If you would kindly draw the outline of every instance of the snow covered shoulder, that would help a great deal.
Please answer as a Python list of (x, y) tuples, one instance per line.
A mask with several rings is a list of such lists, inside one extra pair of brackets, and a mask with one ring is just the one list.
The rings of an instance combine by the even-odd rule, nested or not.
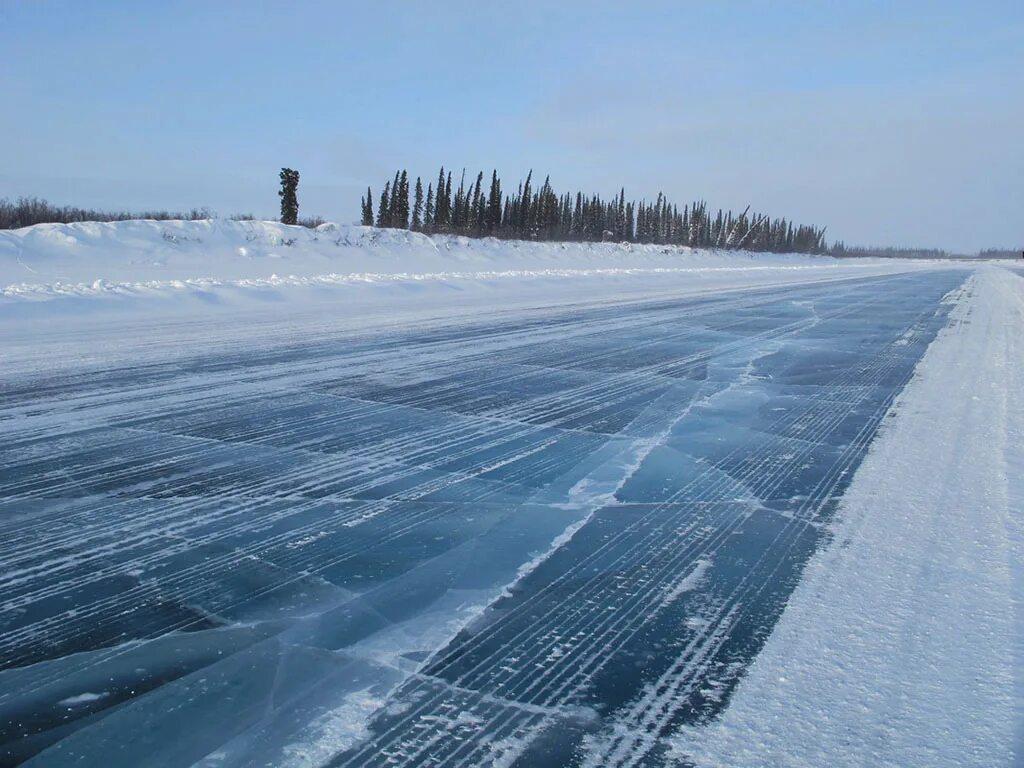
[(1024, 372), (1024, 278), (992, 266), (978, 271), (957, 296), (951, 322), (929, 349), (845, 496), (832, 544), (812, 559), (782, 618), (719, 722), (684, 732), (676, 740), (677, 754), (702, 766), (839, 766), (1010, 765), (1024, 757), (1022, 718), (1024, 664), (1024, 405), (1018, 396)]

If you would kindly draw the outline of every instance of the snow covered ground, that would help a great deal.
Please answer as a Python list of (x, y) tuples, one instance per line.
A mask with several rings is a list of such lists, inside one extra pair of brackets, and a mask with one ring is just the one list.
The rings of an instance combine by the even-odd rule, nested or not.
[(658, 247), (501, 243), (332, 226), (313, 231), (267, 223), (129, 223), (35, 227), (0, 235), (0, 326), (4, 372), (0, 398), (0, 756), (34, 765), (170, 766), (575, 765), (996, 765), (1011, 762), (1021, 720), (1024, 613), (1021, 604), (1021, 408), (1010, 395), (1020, 380), (1023, 278), (1000, 267), (698, 252)]
[[(0, 282), (7, 295), (41, 296), (109, 291), (116, 285), (167, 285), (195, 279), (218, 282), (268, 280), (275, 274), (282, 281), (335, 277), (339, 283), (346, 277), (393, 275), (499, 272), (532, 272), (599, 269), (647, 269), (689, 267), (750, 268), (753, 255), (743, 252), (710, 253), (672, 246), (607, 243), (534, 243), (448, 236), (431, 237), (408, 231), (326, 223), (316, 229), (258, 221), (205, 220), (201, 221), (141, 221), (39, 225), (18, 230), (0, 231)], [(757, 265), (802, 267), (834, 261), (817, 256), (756, 254)]]

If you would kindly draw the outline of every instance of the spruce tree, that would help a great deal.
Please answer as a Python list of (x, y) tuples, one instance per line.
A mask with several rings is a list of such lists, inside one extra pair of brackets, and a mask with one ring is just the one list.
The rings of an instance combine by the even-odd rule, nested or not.
[(281, 223), (295, 225), (298, 219), (298, 210), (297, 189), (299, 181), (299, 172), (289, 168), (282, 168), (279, 175), (281, 186), (279, 193), (281, 204)]
[(381, 193), (378, 207), (377, 226), (383, 228), (390, 226), (390, 214), (389, 210), (390, 198), (390, 181), (385, 186)]
[(476, 237), (483, 236), (487, 230), (487, 209), (485, 196), (481, 193), (475, 212), (475, 219), (474, 228)]
[(409, 229), (409, 198), (408, 179), (407, 172), (403, 170), (396, 184), (397, 192), (393, 193), (392, 221), (391, 226), (396, 228), (405, 229)]
[(439, 171), (438, 184), (435, 194), (434, 219), (434, 227), (435, 231), (443, 231), (447, 221), (446, 209), (444, 204), (445, 194), (445, 171), (443, 165)]
[(368, 186), (366, 196), (363, 200), (362, 207), (362, 214), (361, 223), (365, 226), (372, 226), (374, 222), (372, 195), (370, 188)]
[(504, 199), (500, 224), (499, 233), (503, 233), (509, 226), (512, 216), (512, 201), (509, 197)]
[(468, 224), (474, 234), (478, 235), (482, 232), (483, 208), (483, 199), (481, 193), (481, 189), (483, 177), (483, 171), (478, 173), (473, 189), (470, 210), (470, 214)]
[(415, 186), (414, 199), (414, 204), (412, 212), (411, 228), (415, 231), (420, 231), (422, 228), (423, 194), (421, 179), (417, 177)]
[(434, 196), (432, 184), (428, 184), (428, 188), (425, 206), (423, 227), (425, 232), (430, 232), (434, 229), (435, 213)]
[(502, 214), (502, 199), (500, 183), (495, 170), (492, 173), (492, 179), (487, 201), (486, 222), (487, 232), (493, 234), (500, 227)]
[(388, 218), (385, 226), (392, 227), (399, 226), (396, 222), (397, 217), (400, 211), (399, 205), (400, 185), (400, 172), (396, 171), (394, 179), (390, 187), (391, 192), (387, 209), (388, 211)]
[(614, 230), (616, 239), (621, 241), (626, 239), (625, 228), (625, 205), (624, 186), (620, 190), (619, 199), (617, 205)]
[(458, 232), (462, 229), (466, 219), (465, 214), (465, 169), (463, 169), (462, 176), (452, 204), (451, 213), (449, 220), (449, 224), (454, 231)]
[[(438, 201), (443, 203), (443, 216), (440, 222), (445, 231), (451, 226), (452, 220), (452, 176), (449, 170), (444, 186), (444, 193), (442, 199)], [(437, 216), (437, 212), (435, 212), (435, 217)], [(440, 204), (436, 207), (440, 208)]]
[(518, 215), (518, 227), (520, 236), (525, 236), (529, 238), (531, 218), (530, 214), (531, 202), (531, 190), (532, 168), (528, 173), (523, 189), (521, 197)]
[(572, 240), (582, 240), (583, 208), (583, 199), (582, 192), (577, 191), (575, 202), (571, 217), (571, 222), (569, 232), (569, 238)]

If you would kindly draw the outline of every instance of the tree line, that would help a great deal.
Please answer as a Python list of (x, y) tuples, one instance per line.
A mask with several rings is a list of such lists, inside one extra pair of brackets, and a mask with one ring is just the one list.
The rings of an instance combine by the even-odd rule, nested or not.
[(843, 241), (837, 241), (830, 246), (829, 254), (839, 257), (866, 257), (889, 258), (918, 259), (939, 259), (952, 258), (952, 254), (946, 250), (934, 248), (871, 246), (846, 245)]
[(826, 253), (825, 229), (752, 212), (749, 207), (738, 214), (722, 209), (712, 212), (703, 199), (684, 205), (682, 209), (660, 193), (652, 200), (627, 200), (624, 188), (610, 199), (581, 192), (556, 194), (548, 176), (540, 186), (535, 188), (532, 170), (511, 194), (505, 192), (497, 172), (493, 170), (488, 184), (482, 171), (467, 181), (464, 170), (453, 190), (453, 174), (442, 167), (435, 182), (429, 182), (425, 193), (419, 176), (411, 187), (407, 170), (396, 171), (394, 178), (385, 183), (376, 202), (370, 187), (361, 201), (361, 220), (364, 225), (433, 233), (549, 241), (620, 241), (762, 251)]
[[(209, 208), (193, 208), (187, 211), (149, 210), (139, 211), (117, 210), (101, 210), (68, 205), (57, 205), (39, 197), (23, 196), (12, 200), (0, 197), (0, 230), (21, 228), (41, 224), (67, 224), (81, 222), (110, 222), (140, 220), (173, 221), (199, 221), (219, 218), (217, 212)], [(313, 229), (327, 221), (321, 216), (308, 216), (296, 219), (293, 223)], [(235, 213), (223, 218), (234, 221), (252, 221), (257, 218), (251, 213)]]
[(122, 221), (143, 219), (156, 220), (198, 220), (212, 218), (214, 214), (207, 208), (194, 208), (188, 212), (174, 212), (163, 210), (141, 211), (103, 211), (73, 206), (57, 206), (42, 198), (22, 196), (12, 201), (5, 198), (0, 199), (0, 229), (15, 229), (45, 223), (68, 223), (94, 221)]
[(978, 256), (987, 259), (1014, 259), (1019, 260), (1024, 259), (1024, 249), (992, 248), (989, 248), (980, 250)]

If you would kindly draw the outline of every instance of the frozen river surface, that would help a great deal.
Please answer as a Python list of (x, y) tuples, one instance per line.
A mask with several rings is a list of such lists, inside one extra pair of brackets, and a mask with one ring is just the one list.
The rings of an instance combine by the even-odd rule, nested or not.
[(948, 315), (945, 295), (963, 282), (964, 272), (938, 270), (572, 311), (525, 313), (486, 323), (292, 345), (5, 381), (0, 404), (0, 764), (118, 766), (561, 766), (664, 765), (672, 733), (715, 717), (770, 634), (809, 557), (827, 540), (829, 519), (891, 404)]

